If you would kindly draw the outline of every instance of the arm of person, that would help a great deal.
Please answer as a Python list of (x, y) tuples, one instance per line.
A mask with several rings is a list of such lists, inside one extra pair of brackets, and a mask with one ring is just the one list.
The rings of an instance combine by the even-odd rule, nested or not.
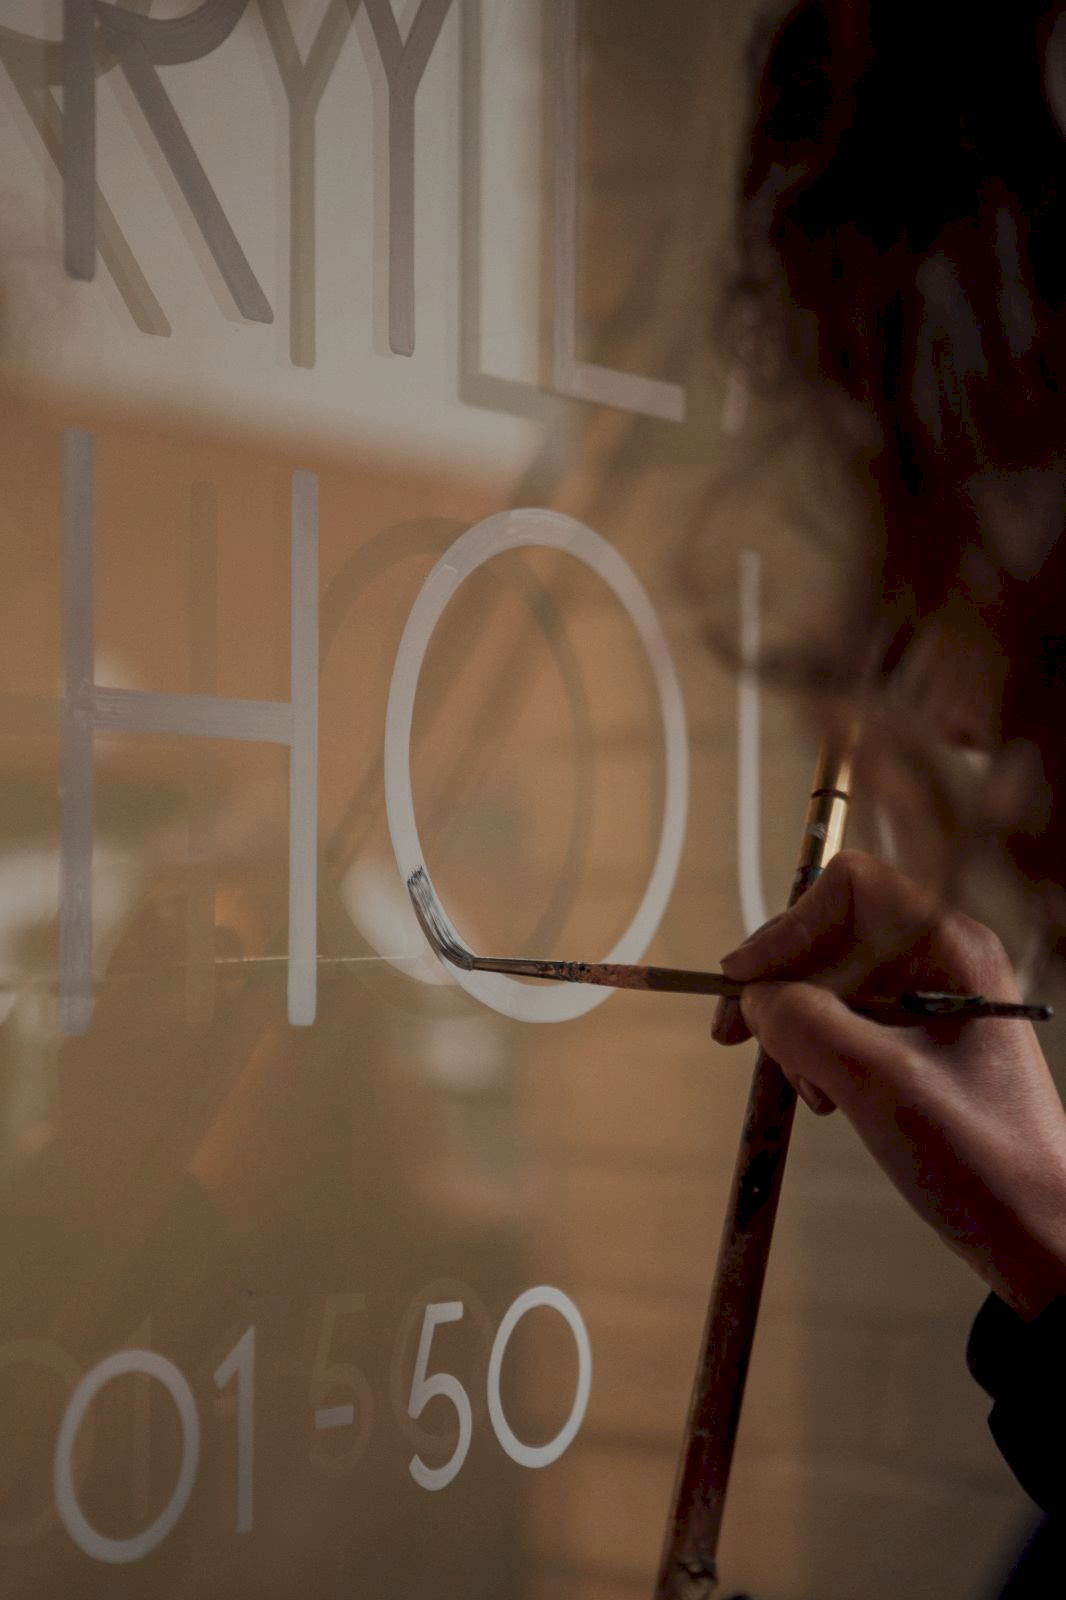
[(825, 1115), (839, 1106), (874, 1157), (922, 1219), (967, 1261), (992, 1292), (970, 1338), (971, 1371), (994, 1398), (991, 1431), (1020, 1482), (1045, 1508), (1064, 1502), (1064, 1471), (1054, 1463), (1066, 1429), (1066, 1369), (1062, 1360), (1066, 1323), (1066, 1115), (1031, 1024), (1013, 1020), (886, 1026), (857, 1014), (848, 1002), (918, 988), (957, 990), (1019, 1000), (1012, 964), (996, 935), (963, 913), (942, 907), (928, 891), (874, 858), (848, 850), (837, 856), (809, 892), (721, 962), (728, 976), (747, 982), (738, 1016), (719, 1018), (715, 1037), (730, 1044), (754, 1034), (813, 1110)]

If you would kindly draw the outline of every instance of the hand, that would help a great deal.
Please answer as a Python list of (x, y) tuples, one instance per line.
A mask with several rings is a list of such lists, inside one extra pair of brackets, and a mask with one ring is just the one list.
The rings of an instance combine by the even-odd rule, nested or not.
[(1030, 1023), (1000, 1019), (887, 1027), (857, 1014), (845, 1001), (924, 988), (986, 993), (997, 998), (1020, 999), (1011, 963), (995, 933), (960, 912), (943, 908), (928, 891), (872, 857), (848, 850), (835, 857), (814, 887), (720, 963), (729, 977), (745, 981), (740, 1020), (716, 1025), (716, 1038), (729, 1044), (754, 1035), (811, 1107), (824, 1115), (839, 1105), (875, 1158), (914, 1208), (1018, 1314), (1030, 1320), (1066, 1290), (1066, 1115)]

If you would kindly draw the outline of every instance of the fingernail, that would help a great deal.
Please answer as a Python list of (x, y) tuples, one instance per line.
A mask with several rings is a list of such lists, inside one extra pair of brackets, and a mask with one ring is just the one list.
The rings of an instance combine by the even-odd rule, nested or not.
[(822, 1109), (825, 1103), (825, 1096), (807, 1080), (801, 1077), (795, 1080), (795, 1088), (797, 1093), (804, 1101), (812, 1112), (818, 1114)]

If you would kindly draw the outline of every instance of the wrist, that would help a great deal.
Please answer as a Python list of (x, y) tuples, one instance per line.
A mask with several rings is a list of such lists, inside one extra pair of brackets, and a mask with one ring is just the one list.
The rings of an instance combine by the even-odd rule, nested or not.
[(979, 1270), (990, 1288), (1025, 1322), (1032, 1322), (1056, 1300), (1066, 1297), (1066, 1179), (1066, 1174), (1059, 1186), (1041, 1186), (1041, 1203), (1027, 1213), (1021, 1209), (1008, 1215), (1011, 1225), (1008, 1237), (994, 1243)]
[(989, 1285), (1024, 1322), (1029, 1323), (1035, 1320), (1057, 1300), (1066, 1298), (1066, 1260), (1061, 1259), (1031, 1260), (1021, 1271), (1014, 1267), (1007, 1273), (1000, 1275), (998, 1284), (993, 1277), (985, 1278)]

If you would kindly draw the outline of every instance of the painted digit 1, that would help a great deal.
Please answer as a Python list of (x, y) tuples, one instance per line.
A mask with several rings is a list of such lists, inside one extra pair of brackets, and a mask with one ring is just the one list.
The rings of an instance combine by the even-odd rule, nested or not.
[(219, 1390), (224, 1388), (235, 1375), (237, 1380), (237, 1505), (236, 1526), (239, 1534), (251, 1531), (254, 1521), (254, 1405), (255, 1327), (249, 1326), (238, 1342), (215, 1370), (214, 1381)]

